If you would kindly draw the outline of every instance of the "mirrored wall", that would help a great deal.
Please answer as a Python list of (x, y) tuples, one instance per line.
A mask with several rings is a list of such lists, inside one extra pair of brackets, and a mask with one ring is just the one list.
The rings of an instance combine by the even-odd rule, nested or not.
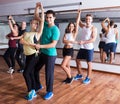
[[(98, 45), (100, 40), (100, 36), (99, 35), (101, 32), (101, 22), (107, 17), (108, 17), (112, 20), (114, 20), (118, 27), (117, 27), (120, 33), (120, 11), (118, 10), (101, 10), (97, 11), (93, 10), (95, 11), (89, 10), (90, 11), (85, 10), (83, 11), (82, 11), (81, 15), (81, 19), (84, 23), (85, 19), (85, 15), (88, 13), (92, 14), (94, 18), (93, 25), (96, 26), (98, 31), (97, 38), (94, 44), (94, 62), (99, 62), (100, 64), (100, 57)], [(56, 15), (56, 20), (55, 22), (56, 24), (59, 28), (61, 33), (60, 38), (60, 40), (58, 42), (57, 47), (60, 52), (58, 53), (61, 54), (60, 57), (62, 57), (62, 53), (62, 49), (64, 45), (62, 42), (62, 40), (64, 33), (65, 29), (69, 22), (75, 22), (77, 14), (77, 10), (75, 10), (71, 11), (57, 12)], [(0, 43), (7, 43), (7, 38), (6, 40), (5, 35), (10, 32), (7, 22), (8, 22), (7, 20), (7, 16), (2, 16), (4, 17), (0, 17), (0, 22), (1, 20), (0, 27), (0, 38), (1, 36), (0, 41)], [(23, 21), (26, 21), (28, 25), (28, 32), (29, 30), (29, 21), (33, 18), (33, 14), (28, 14), (30, 15), (20, 15), (14, 16), (14, 19), (19, 23)], [(120, 55), (120, 37), (119, 35), (119, 39), (117, 47), (116, 54), (113, 64), (118, 65), (120, 65), (120, 59), (119, 61)], [(80, 47), (79, 45), (74, 45), (75, 54), (74, 58), (75, 58), (78, 51)], [(81, 33), (81, 29), (79, 27), (79, 32), (77, 38), (78, 42), (80, 39)], [(107, 61), (106, 64), (108, 64)]]

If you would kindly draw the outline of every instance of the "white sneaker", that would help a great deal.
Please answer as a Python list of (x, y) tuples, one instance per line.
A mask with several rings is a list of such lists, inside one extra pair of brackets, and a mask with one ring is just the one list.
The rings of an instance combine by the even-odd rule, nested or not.
[(12, 74), (14, 71), (14, 69), (10, 69), (6, 72)]
[(11, 70), (13, 68), (11, 67), (10, 66), (8, 70)]

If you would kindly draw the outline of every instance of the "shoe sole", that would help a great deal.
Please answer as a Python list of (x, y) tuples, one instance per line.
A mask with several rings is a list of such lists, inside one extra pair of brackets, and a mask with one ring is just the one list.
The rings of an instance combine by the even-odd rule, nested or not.
[(53, 97), (53, 93), (49, 98), (45, 98), (43, 99), (48, 100), (52, 98)]
[(30, 101), (37, 97), (37, 95), (35, 95), (30, 99), (28, 99), (26, 95), (25, 98), (25, 99), (29, 101)]
[(80, 78), (75, 78), (72, 80), (79, 80), (83, 78), (84, 77)]
[(12, 74), (16, 71), (13, 70), (12, 72), (7, 71), (7, 73)]
[(87, 84), (86, 85), (90, 83), (91, 81), (87, 82), (88, 83), (84, 82), (83, 83), (83, 84)]

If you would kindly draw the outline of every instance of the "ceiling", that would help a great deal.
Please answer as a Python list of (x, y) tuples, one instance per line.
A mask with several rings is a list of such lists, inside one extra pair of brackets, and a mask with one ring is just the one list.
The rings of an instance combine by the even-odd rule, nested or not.
[(12, 3), (18, 2), (29, 1), (31, 0), (0, 0), (0, 5)]

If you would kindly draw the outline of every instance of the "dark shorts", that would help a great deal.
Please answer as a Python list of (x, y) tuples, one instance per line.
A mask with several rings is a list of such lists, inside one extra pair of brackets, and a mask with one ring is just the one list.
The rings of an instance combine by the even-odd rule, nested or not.
[(105, 53), (111, 52), (115, 52), (116, 48), (116, 43), (108, 43), (106, 44), (105, 45), (103, 51), (107, 52)]
[(63, 48), (63, 57), (68, 56), (74, 57), (73, 56), (74, 51), (73, 48)]
[(84, 59), (88, 62), (90, 62), (94, 59), (93, 58), (94, 49), (90, 50), (84, 49), (80, 49), (78, 53), (76, 58), (79, 59)]
[(105, 42), (101, 41), (100, 42), (98, 47), (103, 49), (105, 45)]

